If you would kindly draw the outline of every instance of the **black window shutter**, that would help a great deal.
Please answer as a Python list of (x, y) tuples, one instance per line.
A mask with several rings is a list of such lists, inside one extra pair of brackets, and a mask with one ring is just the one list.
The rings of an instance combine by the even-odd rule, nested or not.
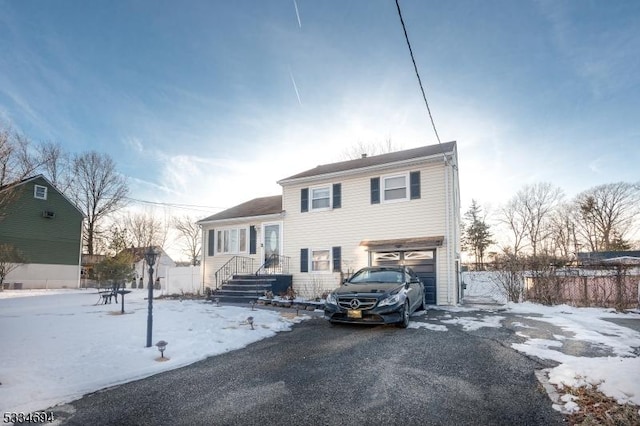
[(410, 199), (417, 199), (421, 198), (420, 181), (420, 171), (410, 172)]
[(256, 254), (256, 230), (255, 226), (250, 226), (249, 233), (249, 253), (252, 254)]
[(208, 256), (214, 256), (215, 246), (215, 233), (214, 229), (210, 229), (208, 232)]
[(309, 266), (308, 257), (308, 249), (304, 248), (300, 250), (300, 272), (308, 272), (308, 264)]
[(341, 206), (341, 185), (342, 184), (338, 183), (337, 184), (333, 184), (333, 208), (340, 208)]
[(333, 247), (332, 250), (333, 268), (333, 272), (341, 272), (341, 247)]
[(380, 179), (381, 178), (377, 177), (375, 178), (371, 178), (371, 204), (379, 204), (380, 202)]
[(308, 204), (309, 192), (308, 188), (302, 188), (301, 191), (301, 212), (307, 212), (308, 210)]

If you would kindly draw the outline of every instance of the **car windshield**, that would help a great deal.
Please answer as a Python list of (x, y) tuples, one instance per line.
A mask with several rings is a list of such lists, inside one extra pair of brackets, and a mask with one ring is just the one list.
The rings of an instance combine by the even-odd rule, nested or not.
[(402, 283), (404, 275), (401, 271), (387, 270), (362, 270), (354, 275), (348, 282), (354, 284), (373, 283)]

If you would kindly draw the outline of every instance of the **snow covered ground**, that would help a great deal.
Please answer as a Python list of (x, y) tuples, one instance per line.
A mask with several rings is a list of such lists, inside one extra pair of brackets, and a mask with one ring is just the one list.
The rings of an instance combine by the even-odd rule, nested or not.
[[(166, 361), (160, 361), (157, 347), (146, 348), (147, 290), (135, 290), (125, 297), (125, 314), (120, 315), (120, 304), (98, 305), (96, 290), (69, 290), (27, 291), (0, 291), (0, 336), (3, 346), (0, 356), (0, 411), (29, 412), (76, 399), (87, 393), (193, 363), (204, 358), (243, 347), (253, 342), (291, 329), (292, 325), (309, 316), (294, 317), (295, 310), (281, 314), (276, 311), (216, 305), (199, 301), (153, 300), (153, 342), (167, 340)], [(523, 341), (512, 344), (513, 349), (560, 364), (546, 372), (551, 383), (575, 386), (590, 384), (622, 403), (631, 402), (640, 405), (640, 331), (611, 322), (617, 320), (640, 322), (640, 313), (621, 314), (609, 309), (575, 308), (566, 305), (551, 307), (525, 303), (492, 306), (491, 311), (465, 306), (439, 308), (443, 313), (435, 318), (422, 313), (413, 317), (409, 327), (427, 332), (445, 333), (457, 325), (469, 333), (487, 327), (510, 327)], [(469, 280), (467, 290), (479, 300), (498, 299), (486, 274)], [(558, 409), (568, 413), (581, 403), (566, 395)], [(247, 322), (248, 316), (254, 317), (254, 331)]]
[[(497, 318), (505, 320), (504, 314), (511, 314), (509, 324), (525, 342), (512, 344), (513, 348), (528, 355), (560, 363), (547, 372), (550, 383), (561, 386), (575, 386), (591, 385), (621, 403), (633, 403), (640, 406), (640, 332), (635, 329), (612, 322), (629, 321), (640, 327), (640, 314), (636, 312), (620, 313), (612, 309), (596, 308), (575, 308), (567, 305), (545, 306), (529, 303), (507, 303), (497, 313), (478, 318), (455, 317), (441, 322), (461, 324), (465, 330), (488, 326), (495, 327)], [(491, 280), (491, 272), (465, 273), (466, 289), (472, 300), (487, 300), (502, 301)], [(555, 407), (561, 411), (570, 412), (578, 410), (579, 402), (568, 396), (564, 396), (563, 403)], [(451, 309), (450, 315), (455, 316), (456, 309)], [(463, 312), (474, 308), (462, 308)]]
[[(250, 307), (218, 306), (200, 301), (153, 300), (153, 344), (160, 340), (168, 342), (165, 352), (166, 361), (158, 361), (160, 353), (155, 346), (146, 349), (147, 305), (147, 290), (135, 290), (125, 297), (125, 314), (120, 314), (121, 304), (94, 305), (98, 299), (96, 290), (68, 290), (34, 291), (0, 291), (0, 339), (2, 346), (0, 353), (0, 412), (27, 412), (45, 409), (56, 404), (74, 400), (85, 394), (106, 387), (146, 377), (164, 371), (187, 365), (210, 356), (241, 348), (251, 343), (291, 329), (293, 323), (301, 321), (304, 317), (284, 316), (275, 311), (261, 310), (252, 311)], [(246, 320), (250, 316), (254, 318), (254, 330)]]

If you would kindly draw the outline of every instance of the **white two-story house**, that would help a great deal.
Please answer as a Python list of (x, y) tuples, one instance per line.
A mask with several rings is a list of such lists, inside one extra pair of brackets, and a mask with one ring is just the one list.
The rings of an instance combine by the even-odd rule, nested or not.
[[(338, 286), (344, 277), (365, 266), (384, 265), (406, 265), (414, 269), (425, 285), (428, 303), (442, 305), (459, 303), (460, 210), (457, 149), (455, 141), (320, 166), (280, 180), (283, 195), (256, 199), (224, 211), (201, 221), (205, 251), (203, 259), (203, 284), (209, 287), (219, 287), (223, 276), (232, 274), (229, 265), (238, 270), (234, 263), (244, 262), (242, 273), (255, 273), (266, 262), (272, 273), (290, 275), (294, 290), (305, 297), (315, 297)], [(226, 265), (226, 274), (219, 272)]]

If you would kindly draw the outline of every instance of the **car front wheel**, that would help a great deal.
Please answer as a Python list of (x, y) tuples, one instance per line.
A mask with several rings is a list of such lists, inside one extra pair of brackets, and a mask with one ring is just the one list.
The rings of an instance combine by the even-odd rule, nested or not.
[(398, 326), (402, 328), (407, 328), (409, 324), (410, 318), (410, 312), (409, 303), (407, 300), (404, 305), (404, 307), (401, 314), (402, 315), (402, 319)]

